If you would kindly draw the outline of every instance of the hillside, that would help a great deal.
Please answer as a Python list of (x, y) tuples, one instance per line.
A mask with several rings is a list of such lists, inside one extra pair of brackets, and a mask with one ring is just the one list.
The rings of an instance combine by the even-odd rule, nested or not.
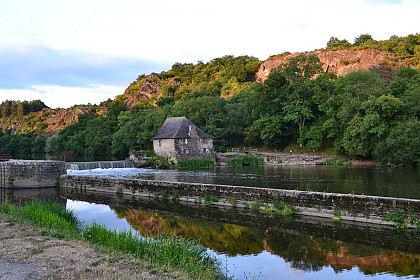
[[(1, 104), (1, 125), (0, 145), (13, 153), (21, 152), (25, 146), (25, 155), (45, 151), (60, 153), (95, 156), (106, 155), (127, 155), (130, 150), (151, 149), (151, 139), (167, 117), (176, 116), (185, 116), (213, 137), (216, 150), (223, 151), (231, 147), (261, 147), (280, 151), (289, 145), (297, 145), (307, 151), (329, 150), (352, 158), (379, 159), (387, 163), (410, 165), (416, 165), (420, 156), (419, 116), (420, 60), (420, 34), (404, 37), (393, 37), (385, 41), (375, 41), (366, 35), (356, 38), (354, 45), (332, 37), (327, 44), (327, 49), (301, 53), (275, 55), (264, 61), (248, 56), (226, 56), (214, 59), (206, 63), (176, 63), (168, 70), (160, 73), (142, 74), (126, 88), (123, 94), (103, 102), (99, 105), (78, 105), (66, 110), (45, 108), (43, 102), (8, 102)], [(397, 158), (394, 153), (406, 153)]]
[[(360, 49), (356, 50), (338, 50), (334, 51), (328, 50), (322, 50), (310, 52), (305, 52), (306, 55), (315, 55), (318, 57), (322, 64), (323, 71), (327, 73), (334, 73), (340, 77), (352, 72), (362, 70), (367, 71), (382, 68), (386, 71), (393, 72), (397, 69), (405, 66), (409, 66), (409, 63), (400, 59), (393, 53), (385, 51), (381, 51), (376, 49)], [(302, 53), (295, 53), (280, 56), (269, 59), (263, 62), (256, 74), (257, 80), (263, 82), (268, 78), (269, 74), (278, 67), (287, 63), (288, 60), (301, 54)]]

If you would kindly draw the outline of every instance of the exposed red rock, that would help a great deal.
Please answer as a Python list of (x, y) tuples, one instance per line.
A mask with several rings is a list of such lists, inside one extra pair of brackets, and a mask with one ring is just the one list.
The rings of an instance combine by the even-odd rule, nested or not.
[(141, 84), (140, 88), (132, 92), (137, 87), (133, 86), (137, 81), (133, 82), (124, 92), (123, 96), (126, 100), (126, 105), (127, 103), (128, 108), (132, 108), (135, 105), (141, 100), (145, 100), (150, 101), (152, 97), (158, 98), (162, 95), (162, 91), (160, 86), (161, 80), (156, 73), (151, 73), (145, 77)]
[(271, 72), (280, 66), (286, 63), (289, 59), (302, 54), (309, 55), (313, 54), (318, 56), (323, 66), (323, 70), (326, 72), (335, 72), (339, 77), (358, 70), (368, 70), (373, 67), (382, 66), (386, 66), (392, 69), (402, 66), (395, 54), (374, 49), (361, 49), (359, 50), (340, 50), (336, 51), (320, 50), (311, 52), (299, 53), (295, 53), (267, 60), (262, 63), (256, 75), (257, 81), (265, 81)]

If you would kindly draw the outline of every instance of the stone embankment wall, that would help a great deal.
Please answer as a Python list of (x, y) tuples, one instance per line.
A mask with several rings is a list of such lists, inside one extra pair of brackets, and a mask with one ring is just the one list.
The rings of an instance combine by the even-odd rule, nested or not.
[(125, 195), (140, 196), (154, 198), (156, 194), (165, 192), (169, 195), (179, 195), (181, 201), (190, 202), (200, 200), (211, 195), (219, 197), (218, 203), (228, 207), (233, 197), (237, 202), (237, 207), (241, 207), (259, 200), (261, 205), (272, 205), (274, 201), (278, 199), (295, 206), (301, 210), (301, 214), (323, 217), (339, 216), (344, 219), (359, 222), (383, 223), (383, 217), (396, 210), (408, 213), (420, 213), (420, 200), (356, 195), (275, 189), (258, 188), (238, 186), (175, 182), (169, 182), (135, 179), (124, 179), (66, 175), (62, 175), (60, 179), (60, 187), (70, 189), (80, 193), (103, 192), (115, 193), (120, 187)]
[(54, 187), (58, 186), (60, 174), (66, 174), (65, 164), (63, 161), (33, 160), (12, 160), (0, 163), (0, 185), (4, 188), (33, 188)]
[[(292, 153), (288, 154), (282, 153), (269, 153), (255, 152), (251, 152), (250, 155), (259, 156), (263, 158), (263, 164), (266, 165), (322, 165), (327, 158), (317, 155), (292, 154)], [(229, 160), (235, 157), (248, 154), (244, 153), (220, 153), (216, 155), (216, 162), (217, 166), (227, 166)]]

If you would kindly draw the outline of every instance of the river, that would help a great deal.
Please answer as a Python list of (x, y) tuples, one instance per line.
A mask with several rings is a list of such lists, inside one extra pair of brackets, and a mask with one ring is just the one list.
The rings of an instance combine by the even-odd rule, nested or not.
[[(159, 233), (171, 234), (197, 240), (220, 259), (225, 269), (226, 274), (236, 279), (366, 279), (416, 279), (420, 277), (420, 234), (415, 232), (391, 230), (379, 230), (375, 228), (363, 227), (301, 219), (293, 220), (273, 218), (230, 210), (226, 211), (202, 207), (189, 207), (158, 201), (146, 202), (140, 205), (120, 204), (109, 201), (96, 200), (90, 197), (67, 197), (67, 207), (73, 210), (81, 220), (88, 224), (95, 222), (117, 230), (128, 230), (153, 238)], [(413, 169), (357, 168), (312, 166), (294, 166), (290, 167), (268, 167), (241, 169), (223, 168), (201, 171), (185, 171), (142, 169), (118, 169), (78, 171), (68, 171), (69, 174), (120, 177), (130, 177), (169, 181), (182, 181), (292, 189), (402, 197), (420, 199), (419, 170)]]

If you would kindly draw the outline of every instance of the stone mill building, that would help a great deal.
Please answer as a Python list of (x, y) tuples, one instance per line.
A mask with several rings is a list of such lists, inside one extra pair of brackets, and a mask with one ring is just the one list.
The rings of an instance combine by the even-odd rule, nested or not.
[(214, 153), (213, 146), (213, 137), (210, 135), (204, 132), (189, 120), (185, 117), (171, 117), (166, 119), (164, 123), (152, 140), (155, 154), (166, 158), (170, 161), (177, 163), (177, 161), (182, 160), (196, 158), (204, 158), (213, 157)]

